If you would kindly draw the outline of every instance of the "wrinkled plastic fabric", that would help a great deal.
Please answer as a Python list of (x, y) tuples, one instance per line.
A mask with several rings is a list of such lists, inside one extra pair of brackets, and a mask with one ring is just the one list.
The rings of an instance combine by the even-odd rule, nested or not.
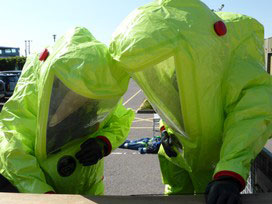
[(69, 177), (60, 177), (56, 172), (55, 158), (58, 159), (59, 154), (70, 155), (72, 150), (75, 152), (80, 149), (79, 145), (65, 149), (59, 153), (50, 156), (46, 154), (46, 133), (40, 130), (47, 130), (42, 125), (47, 125), (48, 113), (51, 95), (45, 95), (51, 92), (54, 78), (58, 78), (68, 89), (83, 97), (98, 101), (116, 98), (113, 110), (108, 114), (106, 119), (99, 124), (99, 129), (94, 133), (87, 136), (88, 138), (100, 136), (104, 136), (110, 141), (113, 150), (123, 143), (128, 134), (131, 123), (134, 117), (134, 113), (123, 106), (120, 99), (126, 90), (128, 85), (129, 76), (121, 70), (116, 69), (111, 57), (108, 52), (107, 47), (94, 39), (90, 32), (84, 28), (75, 28), (59, 39), (53, 47), (48, 48), (50, 54), (44, 63), (39, 60), (39, 56), (35, 55), (28, 57), (13, 95), (4, 106), (0, 115), (0, 173), (6, 177), (11, 183), (17, 187), (20, 192), (33, 193), (42, 193), (53, 191), (60, 193), (70, 193), (96, 195), (103, 194), (104, 190), (103, 179), (103, 158), (95, 165), (87, 167), (82, 167), (77, 163), (78, 169)]
[[(114, 33), (110, 47), (110, 51), (120, 68), (127, 71), (143, 90), (151, 104), (164, 121), (168, 131), (174, 134), (183, 146), (183, 151), (178, 151), (178, 156), (174, 158), (169, 158), (161, 147), (159, 153), (160, 163), (163, 177), (163, 181), (166, 185), (166, 193), (171, 194), (194, 192), (204, 192), (207, 184), (217, 172), (228, 171), (238, 173), (245, 181), (248, 176), (250, 163), (261, 150), (272, 133), (272, 96), (271, 77), (264, 71), (263, 34), (263, 26), (253, 18), (238, 14), (228, 13), (214, 13), (208, 7), (198, 0), (157, 0), (132, 12), (121, 24)], [(227, 27), (227, 34), (219, 37), (214, 30), (214, 24), (219, 21), (224, 21)]]

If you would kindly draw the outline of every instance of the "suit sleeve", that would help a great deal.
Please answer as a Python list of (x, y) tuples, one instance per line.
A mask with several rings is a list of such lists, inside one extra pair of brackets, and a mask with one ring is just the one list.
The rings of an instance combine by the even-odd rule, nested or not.
[(100, 131), (95, 134), (99, 137), (99, 138), (104, 140), (108, 145), (108, 149), (107, 156), (113, 150), (114, 150), (120, 146), (126, 139), (129, 133), (132, 122), (134, 119), (134, 115), (135, 115), (134, 111), (130, 109), (126, 109), (121, 103), (119, 103), (116, 108), (110, 119)]
[(223, 92), (225, 92), (225, 101), (224, 108), (225, 119), (222, 146), (220, 154), (220, 160), (216, 167), (214, 175), (214, 180), (222, 176), (231, 176), (235, 178), (241, 183), (242, 189), (245, 187), (246, 182), (249, 172), (251, 163), (262, 149), (272, 134), (272, 87), (271, 76), (265, 72), (263, 62), (263, 47), (253, 38), (248, 38), (248, 40), (238, 47), (235, 52), (231, 65), (231, 67), (226, 74), (223, 85)]

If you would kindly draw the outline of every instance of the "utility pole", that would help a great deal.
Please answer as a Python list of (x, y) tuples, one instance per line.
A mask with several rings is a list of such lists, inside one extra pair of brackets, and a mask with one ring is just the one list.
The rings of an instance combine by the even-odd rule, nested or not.
[(25, 57), (27, 57), (27, 40), (25, 40)]
[(25, 40), (25, 57), (27, 57), (27, 55), (30, 55), (30, 50), (31, 46), (30, 42), (31, 44), (32, 40)]
[(56, 38), (56, 34), (53, 34), (53, 39), (55, 43)]
[(31, 45), (29, 44), (33, 41), (32, 40), (28, 40), (28, 52), (30, 55), (30, 49)]

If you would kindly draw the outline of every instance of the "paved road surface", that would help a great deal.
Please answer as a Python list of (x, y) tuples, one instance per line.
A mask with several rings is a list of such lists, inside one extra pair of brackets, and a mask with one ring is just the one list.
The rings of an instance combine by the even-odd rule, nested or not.
[[(164, 190), (164, 187), (161, 182), (161, 178), (160, 174), (159, 163), (157, 155), (140, 155), (137, 151), (122, 149), (117, 148), (112, 154), (105, 158), (105, 195), (126, 195), (149, 194), (162, 194)], [(152, 137), (153, 121), (153, 114), (136, 114), (128, 139), (136, 139), (146, 137)], [(128, 90), (124, 97), (125, 106), (137, 111), (137, 109), (145, 98), (143, 93), (132, 79)]]

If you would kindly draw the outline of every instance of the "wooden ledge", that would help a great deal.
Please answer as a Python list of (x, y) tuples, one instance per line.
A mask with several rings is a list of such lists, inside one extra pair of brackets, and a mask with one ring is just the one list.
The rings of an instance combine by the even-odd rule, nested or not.
[[(109, 204), (120, 204), (118, 203), (127, 204), (156, 204), (160, 203), (173, 204), (205, 204), (204, 195), (198, 195), (194, 196), (190, 195), (170, 196), (156, 195), (147, 195), (125, 196), (88, 196), (74, 195), (52, 194), (34, 194), (12, 193), (0, 193), (0, 203), (11, 204), (57, 204), (61, 203), (68, 204)], [(272, 193), (266, 193), (262, 194), (255, 194), (241, 195), (244, 204), (268, 204), (272, 203)]]

